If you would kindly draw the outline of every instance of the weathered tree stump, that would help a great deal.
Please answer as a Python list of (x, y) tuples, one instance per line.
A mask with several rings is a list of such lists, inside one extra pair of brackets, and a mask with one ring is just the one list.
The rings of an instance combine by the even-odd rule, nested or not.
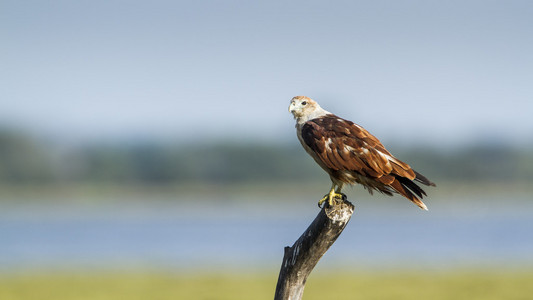
[(312, 223), (294, 244), (292, 247), (285, 247), (284, 255), (279, 275), (275, 293), (275, 300), (297, 300), (302, 298), (306, 281), (313, 269), (320, 259), (332, 245), (345, 228), (354, 211), (354, 206), (344, 198), (343, 201), (331, 206), (326, 203)]

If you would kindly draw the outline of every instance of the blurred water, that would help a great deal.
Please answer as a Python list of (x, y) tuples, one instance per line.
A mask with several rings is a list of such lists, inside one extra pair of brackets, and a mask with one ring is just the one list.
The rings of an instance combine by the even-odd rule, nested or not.
[[(6, 271), (23, 268), (102, 268), (150, 266), (176, 269), (237, 267), (254, 268), (278, 268), (283, 254), (283, 247), (293, 243), (316, 216), (318, 209), (314, 203), (297, 199), (290, 203), (271, 202), (266, 198), (247, 202), (241, 200), (217, 202), (213, 199), (197, 199), (187, 202), (140, 200), (115, 200), (98, 204), (89, 202), (73, 204), (67, 201), (47, 202), (7, 202), (0, 205), (0, 269)], [(406, 201), (360, 199), (356, 204), (356, 212), (345, 231), (323, 259), (320, 265), (338, 267), (382, 267), (399, 266), (422, 267), (444, 267), (460, 265), (487, 266), (533, 266), (533, 204), (527, 199), (515, 199), (515, 205), (504, 199), (471, 199), (451, 203), (441, 198), (431, 203), (429, 212), (423, 212)]]

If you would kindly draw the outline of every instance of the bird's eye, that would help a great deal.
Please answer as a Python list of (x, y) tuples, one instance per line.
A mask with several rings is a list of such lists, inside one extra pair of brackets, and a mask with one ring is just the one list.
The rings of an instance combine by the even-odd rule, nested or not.
[(304, 101), (300, 104), (305, 105), (307, 104), (307, 101)]

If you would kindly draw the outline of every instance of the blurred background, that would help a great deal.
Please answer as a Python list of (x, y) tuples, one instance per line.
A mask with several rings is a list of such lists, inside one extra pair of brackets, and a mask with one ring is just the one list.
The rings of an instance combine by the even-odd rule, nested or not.
[(101, 299), (157, 297), (161, 299), (271, 299), (285, 246), (292, 245), (318, 213), (317, 202), (329, 189), (330, 180), (299, 145), (288, 106), (291, 97), (304, 94), (318, 101), (324, 108), (368, 128), (395, 155), (438, 184), (436, 188), (427, 188), (427, 213), (398, 196), (368, 195), (360, 186), (345, 190), (357, 210), (346, 230), (320, 262), (309, 280), (306, 299), (324, 299), (324, 286), (337, 284), (337, 299), (350, 299), (359, 295), (372, 299), (411, 299), (425, 296), (460, 299), (524, 299), (533, 292), (530, 282), (533, 278), (533, 87), (533, 3), (526, 1), (261, 1), (0, 1), (0, 295), (1, 299)]

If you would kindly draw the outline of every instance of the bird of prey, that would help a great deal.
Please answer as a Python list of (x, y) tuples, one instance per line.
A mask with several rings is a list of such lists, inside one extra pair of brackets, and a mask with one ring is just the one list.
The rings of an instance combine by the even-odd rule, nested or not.
[(345, 197), (341, 191), (345, 184), (360, 184), (371, 193), (375, 190), (390, 196), (397, 193), (410, 200), (422, 209), (427, 210), (426, 206), (420, 199), (427, 194), (416, 183), (420, 183), (430, 187), (436, 185), (419, 173), (415, 171), (407, 164), (394, 157), (390, 152), (386, 150), (379, 140), (362, 127), (348, 120), (339, 117), (325, 110), (315, 101), (305, 96), (296, 96), (290, 102), (289, 111), (295, 118), (298, 138), (307, 153), (329, 174), (332, 184), (330, 191), (318, 202), (319, 207), (327, 200), (330, 206)]

